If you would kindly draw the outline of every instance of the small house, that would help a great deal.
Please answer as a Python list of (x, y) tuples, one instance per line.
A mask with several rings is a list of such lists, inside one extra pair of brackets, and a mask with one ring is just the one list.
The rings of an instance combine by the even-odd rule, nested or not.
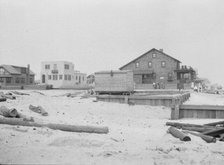
[(29, 85), (34, 84), (35, 78), (35, 73), (30, 70), (30, 66), (28, 64), (28, 67), (24, 67), (11, 65), (0, 65), (0, 86), (16, 86)]

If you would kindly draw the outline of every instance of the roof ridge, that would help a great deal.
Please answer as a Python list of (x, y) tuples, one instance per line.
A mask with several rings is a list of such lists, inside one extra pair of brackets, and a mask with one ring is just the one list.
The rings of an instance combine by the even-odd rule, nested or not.
[(180, 62), (181, 63), (180, 61), (171, 56), (167, 54), (162, 51), (155, 49), (157, 48), (153, 48), (148, 51), (139, 56), (133, 60), (131, 61), (119, 68), (120, 70), (131, 63), (135, 61), (144, 56), (152, 51), (156, 51), (162, 53), (162, 54), (167, 56), (175, 60), (176, 61)]

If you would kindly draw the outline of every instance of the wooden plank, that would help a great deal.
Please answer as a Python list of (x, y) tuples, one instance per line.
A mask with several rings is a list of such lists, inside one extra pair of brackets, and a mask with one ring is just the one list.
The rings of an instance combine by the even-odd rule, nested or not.
[(220, 129), (215, 129), (204, 132), (202, 133), (205, 135), (214, 136), (212, 137), (217, 137), (221, 135), (222, 134), (224, 134), (224, 128), (218, 128)]
[(223, 110), (224, 112), (224, 106), (216, 105), (182, 105), (181, 104), (180, 109), (189, 109), (187, 110), (191, 109), (196, 110), (194, 109), (205, 110)]

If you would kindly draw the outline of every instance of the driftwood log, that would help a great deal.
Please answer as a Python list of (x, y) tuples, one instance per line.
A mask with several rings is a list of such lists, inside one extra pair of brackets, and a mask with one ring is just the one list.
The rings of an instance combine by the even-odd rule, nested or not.
[(187, 133), (197, 136), (202, 138), (200, 139), (202, 139), (208, 143), (215, 143), (216, 142), (216, 138), (215, 138), (211, 136), (206, 135), (199, 133), (195, 133), (190, 131), (186, 131), (186, 130), (182, 132)]
[(209, 127), (211, 126), (207, 126), (195, 124), (182, 123), (172, 122), (167, 122), (166, 125), (168, 126), (177, 127), (175, 128), (189, 127)]
[(47, 127), (51, 129), (64, 131), (75, 132), (81, 132), (92, 133), (107, 134), (109, 131), (108, 127), (104, 127), (86, 126), (74, 125), (56, 124), (51, 123), (45, 124), (33, 122), (24, 121), (20, 119), (12, 118), (0, 118), (0, 124), (18, 125), (22, 126), (37, 127)]
[(186, 130), (198, 132), (204, 132), (216, 129), (214, 126), (214, 128), (202, 127), (183, 127), (180, 129)]
[(17, 95), (31, 95), (29, 94), (16, 91), (11, 91), (11, 93), (13, 93)]
[(191, 138), (187, 135), (184, 133), (173, 127), (170, 127), (168, 130), (169, 133), (175, 137), (180, 139), (182, 141), (191, 141)]
[(48, 116), (48, 114), (44, 109), (43, 107), (39, 106), (37, 106), (29, 105), (29, 109), (34, 112), (39, 113), (43, 116)]
[(220, 122), (216, 122), (205, 124), (203, 125), (210, 126), (215, 126), (220, 125), (224, 126), (224, 121), (218, 121)]
[(215, 137), (220, 137), (223, 133), (224, 135), (224, 128), (219, 128), (217, 129), (212, 130), (205, 132), (202, 133), (205, 135), (207, 135)]

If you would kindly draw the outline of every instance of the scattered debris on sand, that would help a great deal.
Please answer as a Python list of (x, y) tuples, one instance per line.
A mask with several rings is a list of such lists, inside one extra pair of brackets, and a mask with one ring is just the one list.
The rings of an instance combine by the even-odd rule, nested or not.
[(21, 92), (15, 91), (11, 91), (11, 93), (13, 93), (17, 95), (29, 95), (31, 94)]
[(48, 116), (48, 112), (46, 112), (46, 110), (41, 106), (37, 106), (29, 105), (29, 109), (34, 112), (39, 113), (43, 116)]
[(15, 108), (12, 108), (10, 109), (4, 106), (1, 106), (0, 109), (0, 115), (8, 118), (20, 118), (24, 120), (22, 121), (27, 121), (34, 122), (34, 121), (33, 117), (27, 117), (27, 116), (23, 114), (18, 112)]
[[(179, 138), (184, 141), (183, 138), (187, 135), (185, 134), (189, 134), (200, 137), (205, 141), (208, 143), (214, 143), (216, 142), (216, 138), (220, 141), (224, 141), (224, 125), (223, 127), (224, 121), (220, 121), (222, 122), (218, 122), (210, 123), (202, 125), (185, 123), (169, 122), (166, 123), (167, 126), (171, 126), (168, 130), (168, 132), (172, 134), (175, 137)], [(181, 133), (180, 129), (184, 130)]]

